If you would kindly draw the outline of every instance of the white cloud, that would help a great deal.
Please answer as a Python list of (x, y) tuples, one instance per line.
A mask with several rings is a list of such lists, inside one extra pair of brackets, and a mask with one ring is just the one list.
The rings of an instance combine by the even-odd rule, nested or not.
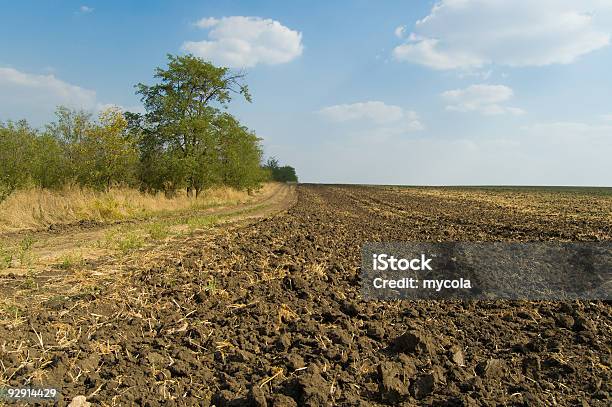
[(513, 97), (513, 90), (507, 86), (501, 85), (482, 85), (472, 85), (466, 88), (446, 91), (442, 93), (442, 98), (449, 103), (446, 107), (447, 110), (466, 112), (476, 111), (486, 115), (507, 114), (524, 114), (523, 110), (519, 108), (502, 105)]
[(413, 31), (406, 42), (394, 48), (393, 54), (396, 59), (415, 63), (441, 70), (479, 68), (489, 64), (513, 66), (536, 66), (571, 63), (581, 56), (609, 45), (612, 31), (612, 2), (599, 0), (572, 1), (568, 0), (500, 0), (442, 0), (432, 8), (430, 14), (416, 23)]
[(203, 18), (197, 21), (195, 24), (198, 27), (204, 29), (210, 28), (219, 23), (218, 19), (211, 17), (207, 17), (209, 18)]
[(82, 5), (79, 9), (81, 13), (90, 13), (94, 11), (94, 9), (85, 5)]
[(379, 123), (389, 122), (398, 120), (404, 117), (404, 112), (401, 107), (393, 105), (388, 105), (379, 101), (369, 101), (350, 104), (335, 105), (323, 108), (320, 112), (330, 120), (339, 122), (363, 119)]
[(393, 55), (396, 59), (419, 63), (437, 69), (452, 69), (464, 67), (481, 67), (484, 63), (478, 57), (462, 51), (449, 49), (445, 52), (440, 52), (437, 48), (439, 40), (425, 38), (417, 40), (415, 36), (411, 36), (412, 39), (408, 43), (395, 47), (393, 51)]
[(0, 67), (0, 101), (8, 104), (12, 101), (30, 101), (31, 104), (38, 104), (54, 106), (60, 104), (79, 107), (92, 108), (96, 106), (96, 92), (91, 90), (67, 83), (59, 79), (52, 74), (42, 75), (25, 73), (12, 68), (4, 67)]
[[(72, 108), (97, 112), (114, 105), (102, 103), (98, 100), (95, 91), (71, 84), (58, 78), (53, 74), (38, 74), (26, 73), (10, 67), (0, 67), (0, 121), (26, 119), (36, 126), (53, 119), (53, 114), (58, 105), (62, 105)], [(144, 109), (139, 105), (126, 107), (115, 105), (122, 109), (141, 113)]]
[(605, 114), (601, 115), (601, 118), (604, 120), (608, 121), (612, 121), (612, 113), (610, 114)]
[(402, 38), (404, 37), (406, 29), (406, 28), (407, 27), (402, 25), (395, 28), (394, 33), (396, 37), (401, 39)]
[(389, 137), (416, 131), (423, 130), (424, 126), (421, 122), (417, 113), (394, 105), (388, 105), (383, 102), (377, 101), (368, 101), (349, 104), (345, 104), (329, 106), (319, 110), (319, 114), (333, 122), (340, 123), (346, 123), (355, 127), (346, 129), (347, 133), (355, 134), (360, 137), (365, 138), (374, 138), (378, 140), (383, 140)]
[(183, 43), (182, 49), (195, 55), (212, 61), (218, 64), (231, 67), (252, 67), (258, 64), (274, 65), (288, 62), (300, 56), (303, 51), (302, 36), (300, 32), (292, 30), (275, 20), (256, 17), (231, 16), (219, 19), (211, 18), (203, 18), (195, 24), (200, 28), (209, 29), (207, 40), (197, 41), (188, 41)]

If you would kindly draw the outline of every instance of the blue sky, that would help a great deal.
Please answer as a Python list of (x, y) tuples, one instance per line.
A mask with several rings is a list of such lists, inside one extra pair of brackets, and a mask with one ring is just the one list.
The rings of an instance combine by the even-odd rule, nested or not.
[(229, 109), (262, 138), (265, 152), (295, 167), (302, 182), (440, 185), (465, 184), (582, 185), (612, 185), (612, 81), (609, 71), (612, 64), (612, 0), (538, 0), (362, 1), (224, 1), (169, 2), (165, 1), (13, 2), (2, 5), (0, 17), (0, 120), (25, 118), (37, 127), (52, 119), (56, 104), (97, 111), (112, 103), (134, 111), (140, 107), (132, 85), (140, 82), (151, 83), (154, 67), (165, 65), (165, 54), (191, 52), (217, 64), (245, 70), (254, 99), (252, 104), (236, 100)]

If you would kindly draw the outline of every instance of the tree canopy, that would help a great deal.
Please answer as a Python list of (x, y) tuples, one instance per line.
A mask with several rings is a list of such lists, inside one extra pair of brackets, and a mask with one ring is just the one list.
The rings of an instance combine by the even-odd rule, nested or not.
[(243, 82), (245, 75), (215, 66), (191, 55), (179, 56), (170, 55), (167, 69), (157, 68), (154, 76), (159, 82), (153, 85), (137, 84), (137, 92), (140, 96), (147, 113), (134, 120), (140, 132), (142, 172), (148, 174), (146, 187), (154, 190), (164, 188), (186, 188), (188, 195), (193, 192), (197, 195), (202, 189), (217, 183), (222, 183), (236, 187), (252, 188), (264, 179), (260, 166), (262, 151), (259, 139), (227, 112), (220, 111), (238, 94), (250, 103), (251, 97), (248, 88)]

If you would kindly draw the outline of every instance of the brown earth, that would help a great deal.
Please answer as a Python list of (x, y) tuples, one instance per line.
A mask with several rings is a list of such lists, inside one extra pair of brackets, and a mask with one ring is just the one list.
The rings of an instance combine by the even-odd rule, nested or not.
[[(394, 405), (611, 405), (612, 309), (608, 302), (426, 301), (364, 302), (360, 297), (360, 246), (367, 241), (547, 241), (599, 241), (612, 239), (612, 198), (609, 192), (562, 190), (497, 190), (298, 185), (298, 202), (287, 210), (255, 220), (181, 238), (167, 244), (145, 262), (134, 261), (126, 271), (96, 278), (78, 294), (71, 290), (38, 303), (22, 301), (13, 308), (14, 317), (0, 319), (0, 386), (42, 385), (60, 388), (63, 405), (80, 394), (95, 405), (251, 405), (255, 406)], [(24, 276), (0, 277), (0, 293), (23, 283)], [(46, 289), (43, 279), (38, 290)]]

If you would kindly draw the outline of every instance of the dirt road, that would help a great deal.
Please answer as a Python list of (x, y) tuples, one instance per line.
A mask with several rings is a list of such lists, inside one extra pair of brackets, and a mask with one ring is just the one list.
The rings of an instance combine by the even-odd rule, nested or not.
[[(215, 228), (215, 232), (190, 236), (160, 249), (160, 255), (133, 264), (129, 269), (80, 292), (49, 298), (40, 306), (24, 304), (0, 324), (0, 386), (30, 383), (60, 388), (64, 402), (79, 394), (99, 405), (256, 405), (291, 406), (420, 404), (437, 405), (609, 405), (612, 379), (612, 307), (604, 302), (414, 301), (364, 302), (360, 297), (360, 246), (366, 241), (471, 241), (612, 240), (611, 195), (586, 192), (425, 189), (298, 185), (295, 205), (240, 226)], [(3, 288), (20, 282), (20, 276), (0, 280)]]
[[(295, 191), (289, 186), (278, 183), (271, 183), (243, 202), (212, 207), (205, 209), (186, 210), (155, 214), (143, 219), (129, 219), (112, 223), (89, 221), (83, 221), (72, 224), (57, 224), (41, 230), (26, 230), (10, 233), (0, 234), (0, 275), (9, 273), (22, 275), (32, 272), (39, 275), (40, 271), (67, 268), (69, 262), (94, 265), (99, 268), (105, 263), (114, 264), (129, 262), (124, 256), (117, 260), (117, 252), (124, 252), (144, 248), (147, 253), (165, 249), (169, 237), (188, 234), (194, 231), (218, 223), (243, 223), (248, 220), (260, 218), (288, 208), (295, 202)], [(11, 260), (3, 265), (2, 258), (4, 253), (10, 253)], [(138, 253), (134, 258), (138, 259), (142, 253)]]

